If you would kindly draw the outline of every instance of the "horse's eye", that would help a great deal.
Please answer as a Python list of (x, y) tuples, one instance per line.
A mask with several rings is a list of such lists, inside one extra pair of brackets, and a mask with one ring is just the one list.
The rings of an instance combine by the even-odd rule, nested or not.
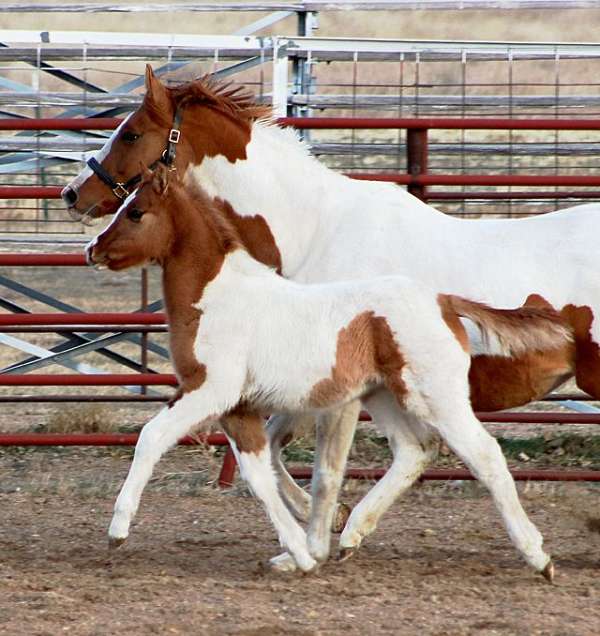
[(127, 211), (127, 218), (132, 221), (138, 223), (139, 223), (141, 219), (144, 214), (145, 213), (137, 208), (133, 208)]
[(131, 131), (124, 131), (122, 135), (122, 140), (127, 143), (132, 143), (136, 141), (140, 136), (140, 135), (135, 133)]

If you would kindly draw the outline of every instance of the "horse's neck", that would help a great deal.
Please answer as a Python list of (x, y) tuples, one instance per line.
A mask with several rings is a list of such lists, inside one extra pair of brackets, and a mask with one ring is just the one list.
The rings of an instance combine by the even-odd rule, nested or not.
[(212, 298), (216, 295), (226, 301), (232, 290), (235, 296), (239, 296), (248, 286), (243, 283), (260, 277), (279, 278), (274, 271), (255, 260), (241, 247), (222, 255), (213, 262), (203, 262), (203, 251), (200, 246), (190, 247), (181, 250), (175, 255), (165, 260), (162, 273), (163, 295), (170, 325), (186, 325), (200, 316), (197, 306), (203, 302), (209, 289)]
[[(434, 227), (445, 216), (406, 192), (390, 184), (354, 181), (331, 170), (314, 158), (290, 130), (283, 130), (275, 126), (258, 122), (253, 125), (251, 139), (246, 148), (248, 158), (231, 163), (222, 155), (204, 158), (201, 164), (190, 168), (189, 173), (211, 196), (225, 199), (240, 216), (247, 217), (261, 216), (266, 222), (281, 256), (282, 274), (289, 278), (302, 277), (302, 270), (341, 239), (346, 245), (355, 242), (349, 233), (363, 234), (364, 224), (372, 222), (372, 215), (379, 215), (384, 209), (393, 215), (393, 226), (406, 237), (414, 233), (412, 240), (418, 242), (420, 236), (427, 236), (429, 242), (436, 232)], [(385, 214), (379, 218), (381, 223), (387, 224), (390, 220)]]
[(345, 179), (315, 160), (295, 137), (292, 132), (259, 122), (253, 125), (251, 139), (246, 149), (248, 158), (231, 163), (222, 155), (204, 158), (200, 165), (191, 167), (188, 173), (212, 196), (221, 198), (231, 205), (236, 214), (245, 217), (260, 216), (264, 218), (274, 238), (281, 257), (283, 274), (291, 277), (313, 248), (315, 236), (322, 232), (322, 222), (325, 218), (328, 224), (334, 223), (341, 213), (342, 206), (335, 207), (328, 204), (332, 194), (341, 190), (340, 181)]

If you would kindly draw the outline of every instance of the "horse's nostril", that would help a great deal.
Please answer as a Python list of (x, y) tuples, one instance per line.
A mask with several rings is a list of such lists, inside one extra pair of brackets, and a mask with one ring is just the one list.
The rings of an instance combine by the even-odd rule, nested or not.
[(78, 192), (70, 187), (65, 187), (61, 193), (62, 198), (65, 203), (70, 206), (74, 205), (77, 201), (78, 197)]

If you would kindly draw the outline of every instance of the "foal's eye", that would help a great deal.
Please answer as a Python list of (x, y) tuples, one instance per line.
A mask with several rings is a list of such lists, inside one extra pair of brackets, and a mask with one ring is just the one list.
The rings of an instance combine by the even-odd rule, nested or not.
[(144, 214), (144, 212), (136, 208), (133, 208), (127, 211), (127, 218), (132, 221), (138, 223), (141, 219)]
[(136, 141), (140, 136), (140, 135), (135, 133), (131, 131), (124, 131), (122, 135), (122, 140), (127, 143), (132, 143)]

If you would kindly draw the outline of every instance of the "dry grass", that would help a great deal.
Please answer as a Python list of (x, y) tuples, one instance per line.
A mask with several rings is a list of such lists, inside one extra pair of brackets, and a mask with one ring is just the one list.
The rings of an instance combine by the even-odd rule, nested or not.
[(109, 407), (95, 404), (77, 404), (61, 408), (49, 413), (47, 421), (36, 426), (36, 432), (62, 434), (85, 433), (113, 433), (121, 431), (122, 427), (115, 420)]

